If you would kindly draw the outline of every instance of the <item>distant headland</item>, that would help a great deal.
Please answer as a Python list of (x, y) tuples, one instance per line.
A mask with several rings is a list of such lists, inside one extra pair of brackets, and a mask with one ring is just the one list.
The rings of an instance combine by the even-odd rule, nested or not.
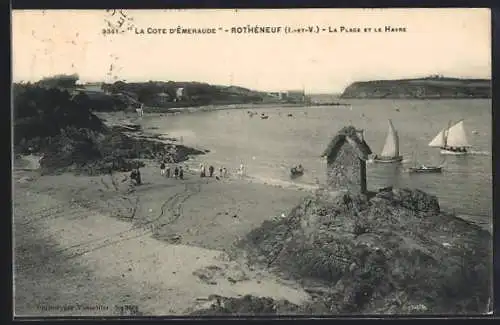
[(388, 80), (378, 80), (354, 82), (346, 88), (340, 97), (344, 99), (377, 98), (410, 98), (433, 99), (460, 98), (491, 98), (491, 80), (487, 79), (466, 79), (452, 78), (440, 76), (429, 76), (429, 77), (410, 79)]

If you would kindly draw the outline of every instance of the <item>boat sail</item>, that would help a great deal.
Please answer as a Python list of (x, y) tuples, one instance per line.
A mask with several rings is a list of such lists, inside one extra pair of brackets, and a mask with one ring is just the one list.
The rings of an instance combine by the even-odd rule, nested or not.
[(439, 147), (441, 150), (441, 154), (462, 155), (467, 154), (467, 148), (471, 147), (468, 141), (465, 130), (463, 119), (454, 124), (444, 129), (439, 132), (436, 136), (428, 145), (430, 147)]
[(399, 153), (399, 138), (398, 134), (393, 125), (391, 120), (389, 118), (388, 123), (389, 123), (388, 130), (384, 146), (380, 155), (375, 156), (374, 161), (377, 162), (382, 162), (389, 163), (396, 162), (400, 162), (404, 159)]

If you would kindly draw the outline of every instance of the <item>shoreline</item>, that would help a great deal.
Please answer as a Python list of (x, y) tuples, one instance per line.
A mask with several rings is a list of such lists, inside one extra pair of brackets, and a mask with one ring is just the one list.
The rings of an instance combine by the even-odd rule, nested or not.
[[(222, 110), (229, 110), (233, 109), (237, 110), (248, 109), (246, 110), (259, 109), (286, 108), (298, 108), (322, 106), (330, 106), (334, 107), (343, 106), (349, 106), (352, 104), (339, 102), (340, 103), (313, 103), (309, 104), (305, 103), (264, 103), (242, 104), (231, 104), (194, 106), (168, 108), (154, 107), (144, 107), (144, 114), (166, 114), (187, 113), (206, 112)], [(105, 114), (110, 112), (101, 112)], [(135, 114), (133, 111), (129, 113)]]
[[(238, 176), (234, 170), (229, 169), (230, 175), (226, 180), (230, 179), (235, 180), (272, 186), (279, 188), (287, 188), (302, 191), (313, 192), (318, 189), (318, 185), (295, 183), (278, 179), (262, 178), (248, 175)], [(155, 130), (146, 130), (142, 129), (131, 132), (127, 132), (128, 135), (137, 139), (146, 139), (154, 141), (159, 141), (166, 144), (182, 145), (177, 140), (173, 141), (172, 138), (161, 133), (156, 133)], [(138, 117), (128, 114), (121, 114), (121, 118), (116, 116), (116, 114), (103, 113), (96, 115), (104, 120), (106, 125), (112, 126), (140, 125), (136, 124)], [(187, 160), (177, 163), (166, 164), (171, 166), (176, 165), (182, 165), (192, 171), (199, 172), (198, 166), (202, 161), (206, 160), (203, 156), (197, 155), (191, 155)], [(195, 146), (191, 146), (190, 148), (203, 151), (206, 153), (210, 153), (211, 148), (206, 148)], [(157, 113), (149, 113), (148, 116), (153, 116)], [(218, 175), (217, 170), (213, 175)]]
[[(155, 114), (176, 114), (187, 113), (208, 112), (222, 110), (241, 110), (245, 109), (250, 110), (254, 109), (258, 110), (262, 109), (283, 108), (301, 108), (326, 106), (335, 107), (344, 107), (352, 106), (352, 104), (348, 102), (342, 102), (346, 100), (384, 100), (388, 101), (401, 100), (456, 100), (491, 100), (491, 97), (409, 97), (339, 97), (337, 102), (297, 103), (263, 103), (241, 104), (212, 104), (199, 106), (171, 107), (167, 108), (157, 107), (144, 107), (144, 114), (152, 115)], [(117, 112), (96, 111), (94, 114), (112, 114)], [(132, 111), (117, 111), (122, 113), (136, 115), (136, 113)]]
[[(244, 181), (252, 183), (257, 183), (272, 186), (279, 188), (284, 188), (302, 191), (312, 193), (317, 190), (319, 185), (292, 182), (279, 179), (273, 179), (257, 177), (246, 175)], [(100, 113), (96, 114), (100, 119), (101, 117), (105, 120), (105, 124), (121, 126), (129, 124), (133, 124), (139, 126), (138, 121), (140, 118), (134, 113), (129, 113), (123, 112), (119, 114), (113, 113)], [(461, 219), (471, 222), (480, 226), (484, 229), (492, 233), (493, 227), (491, 220), (492, 216), (469, 213), (456, 213), (452, 206), (443, 210), (452, 214)], [(155, 129), (142, 129), (141, 127), (140, 131), (127, 133), (133, 137), (140, 138), (144, 137), (159, 140), (165, 143), (169, 143), (179, 145), (179, 141), (173, 141), (167, 134), (157, 133)], [(203, 155), (192, 155), (188, 160), (178, 163), (198, 172), (198, 164), (206, 160)], [(211, 148), (193, 146), (194, 149), (204, 151), (210, 153)], [(148, 116), (159, 116), (164, 114), (152, 113), (144, 113)], [(233, 174), (232, 178), (239, 181), (241, 178)], [(193, 111), (188, 113), (198, 113), (197, 111)], [(483, 217), (488, 217), (487, 222)], [(228, 109), (223, 107), (221, 110)]]

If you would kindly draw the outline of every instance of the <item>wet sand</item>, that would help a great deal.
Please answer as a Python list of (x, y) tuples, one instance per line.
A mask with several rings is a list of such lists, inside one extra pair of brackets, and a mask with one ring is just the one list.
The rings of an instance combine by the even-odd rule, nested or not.
[(297, 304), (309, 299), (308, 294), (293, 281), (279, 279), (263, 270), (257, 270), (245, 265), (244, 261), (229, 261), (224, 253), (238, 239), (267, 219), (286, 213), (308, 192), (234, 179), (201, 178), (193, 171), (188, 171), (184, 180), (168, 179), (160, 176), (158, 165), (150, 162), (141, 171), (144, 184), (131, 193), (126, 173), (92, 177), (67, 174), (51, 176), (40, 176), (37, 170), (36, 157), (32, 157), (14, 172), (15, 316), (82, 315), (183, 315), (206, 303), (209, 295), (235, 296), (250, 294), (288, 300)]

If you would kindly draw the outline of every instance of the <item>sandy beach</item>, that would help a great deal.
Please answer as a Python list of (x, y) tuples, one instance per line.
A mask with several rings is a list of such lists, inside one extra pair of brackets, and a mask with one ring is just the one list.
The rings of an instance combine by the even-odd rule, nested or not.
[(122, 181), (129, 173), (115, 173), (111, 176), (75, 176), (71, 174), (40, 176), (34, 156), (17, 165), (14, 171), (15, 311), (16, 316), (79, 315), (183, 315), (206, 303), (210, 295), (238, 296), (252, 294), (288, 300), (297, 304), (307, 300), (309, 295), (292, 281), (281, 280), (263, 271), (246, 266), (244, 262), (229, 261), (224, 253), (239, 238), (265, 220), (285, 213), (308, 193), (303, 191), (233, 179), (200, 178), (195, 171), (186, 172), (184, 180), (168, 179), (160, 176), (158, 165), (150, 161), (141, 171), (144, 184), (129, 193), (129, 181)]

